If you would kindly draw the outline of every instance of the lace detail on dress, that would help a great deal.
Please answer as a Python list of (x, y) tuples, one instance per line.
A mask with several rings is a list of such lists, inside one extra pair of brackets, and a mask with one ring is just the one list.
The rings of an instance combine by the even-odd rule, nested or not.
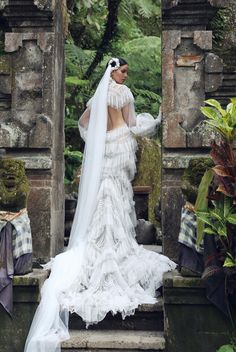
[[(129, 104), (134, 102), (134, 98), (132, 93), (130, 89), (125, 85), (116, 83), (113, 79), (110, 79), (109, 83), (107, 99), (107, 105), (112, 107), (116, 109), (120, 109)], [(89, 108), (91, 107), (93, 97), (91, 97), (87, 103), (86, 105), (88, 109)]]
[(108, 106), (110, 106), (116, 109), (120, 109), (132, 102), (134, 102), (134, 98), (132, 93), (128, 87), (126, 85), (122, 84), (117, 84), (114, 80), (110, 79), (108, 91), (107, 102)]
[(136, 219), (131, 181), (136, 171), (135, 160), (135, 152), (137, 148), (137, 143), (128, 127), (126, 125), (107, 132), (106, 137), (105, 155), (101, 183), (97, 197), (97, 202), (95, 211), (87, 233), (87, 240), (84, 255), (82, 268), (73, 284), (61, 293), (60, 302), (62, 308), (76, 313), (81, 316), (88, 326), (102, 320), (109, 311), (115, 314), (119, 312), (125, 317), (134, 313), (135, 309), (142, 303), (152, 303), (156, 301), (155, 295), (156, 289), (162, 285), (162, 276), (164, 272), (174, 269), (176, 265), (165, 256), (149, 251), (138, 245), (135, 238)]

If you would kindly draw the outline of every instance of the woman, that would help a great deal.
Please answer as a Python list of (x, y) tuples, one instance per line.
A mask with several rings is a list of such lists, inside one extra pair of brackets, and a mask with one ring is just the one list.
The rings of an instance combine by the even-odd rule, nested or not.
[(79, 122), (80, 134), (86, 140), (77, 208), (71, 232), (69, 246), (67, 251), (57, 256), (51, 264), (51, 274), (41, 290), (42, 298), (34, 318), (26, 343), (25, 352), (54, 352), (60, 350), (60, 342), (69, 338), (68, 329), (68, 312), (76, 312), (88, 325), (100, 322), (109, 311), (115, 314), (119, 311), (123, 317), (133, 314), (138, 305), (145, 303), (152, 303), (156, 302), (155, 293), (156, 289), (162, 285), (162, 276), (164, 272), (175, 268), (175, 264), (166, 257), (146, 250), (137, 244), (135, 237), (135, 230), (136, 220), (131, 182), (135, 173), (135, 152), (138, 146), (133, 134), (151, 135), (155, 130), (159, 120), (154, 120), (149, 114), (135, 115), (133, 95), (129, 89), (123, 84), (128, 76), (128, 65), (125, 60), (118, 58), (113, 58), (109, 62), (105, 73)]

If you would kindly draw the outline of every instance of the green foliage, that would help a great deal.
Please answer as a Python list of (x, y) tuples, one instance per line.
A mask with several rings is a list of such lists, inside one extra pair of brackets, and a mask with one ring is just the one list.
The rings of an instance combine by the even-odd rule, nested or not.
[(77, 171), (82, 162), (83, 156), (83, 154), (79, 151), (72, 151), (70, 146), (68, 147), (66, 147), (64, 152), (65, 164), (65, 184), (68, 184), (73, 183), (74, 180), (76, 175), (75, 176), (76, 169)]
[(206, 123), (221, 134), (226, 140), (232, 141), (235, 135), (236, 127), (236, 98), (232, 98), (231, 103), (227, 105), (226, 109), (223, 109), (218, 101), (211, 99), (204, 101), (211, 107), (201, 107), (201, 112), (210, 120), (206, 120)]
[(236, 352), (236, 348), (232, 345), (224, 345), (220, 347), (217, 351), (218, 352)]
[(154, 208), (156, 204), (160, 201), (161, 187), (161, 168), (156, 166), (161, 164), (161, 146), (158, 140), (138, 136), (137, 139), (138, 144), (137, 163), (137, 172), (134, 180), (133, 181), (133, 186), (151, 186), (151, 191), (148, 198), (148, 212), (149, 210), (148, 218), (150, 222), (157, 224), (155, 219)]
[[(214, 235), (221, 243), (221, 248), (223, 256), (223, 267), (229, 268), (236, 268), (235, 236), (236, 214), (236, 163), (232, 145), (233, 138), (235, 134), (236, 124), (236, 99), (232, 98), (230, 104), (227, 105), (226, 109), (223, 109), (218, 101), (212, 99), (205, 102), (211, 107), (204, 107), (200, 109), (209, 120), (205, 121), (212, 126), (212, 128), (220, 132), (223, 138), (218, 144), (213, 140), (210, 155), (215, 165), (213, 168), (205, 172), (199, 187), (197, 200), (195, 206), (197, 218), (197, 241), (198, 245), (202, 241), (204, 234), (209, 235)], [(212, 190), (210, 195), (209, 188), (211, 184)]]
[(199, 216), (197, 215), (202, 212), (206, 212), (208, 208), (208, 200), (207, 198), (209, 190), (209, 187), (212, 181), (213, 177), (213, 171), (210, 169), (205, 172), (205, 173), (202, 178), (201, 182), (199, 186), (197, 199), (195, 204), (195, 208), (197, 216), (197, 244), (199, 245), (201, 242), (203, 238), (204, 228), (204, 223), (203, 219)]
[(227, 10), (218, 10), (216, 14), (212, 20), (210, 24), (210, 28), (213, 32), (213, 42), (215, 46), (219, 46), (224, 38), (225, 34), (225, 32), (229, 29), (228, 26), (228, 21)]
[[(202, 221), (206, 226), (203, 232), (209, 235), (214, 235), (219, 236), (220, 239), (223, 238), (222, 244), (224, 245), (226, 241), (228, 236), (227, 230), (227, 226), (230, 222), (230, 224), (236, 224), (236, 211), (234, 206), (233, 208), (232, 200), (228, 197), (224, 195), (217, 201), (213, 201), (213, 208), (206, 211), (197, 211), (196, 213), (198, 220)], [(227, 251), (223, 266), (226, 267), (236, 267), (236, 258), (231, 252)], [(198, 241), (200, 240), (198, 237)]]
[(119, 10), (118, 23), (118, 38), (111, 43), (111, 50), (101, 63), (93, 73), (89, 82), (83, 79), (85, 72), (95, 56), (97, 47), (101, 40), (107, 15), (107, 2), (104, 0), (77, 0), (74, 7), (70, 11), (70, 35), (67, 39), (65, 48), (66, 54), (66, 70), (67, 74), (66, 83), (66, 118), (78, 120), (79, 115), (82, 113), (86, 102), (92, 94), (104, 70), (106, 63), (111, 56), (119, 56), (123, 57), (128, 61), (130, 69), (130, 77), (127, 83), (133, 91), (137, 100), (137, 111), (147, 111), (156, 115), (160, 104), (161, 78), (161, 39), (158, 37), (159, 33), (154, 31), (152, 36), (145, 35), (142, 26), (142, 19), (149, 20), (155, 18), (156, 22), (160, 16), (160, 1), (148, 0), (140, 1), (134, 0), (130, 1), (126, 0), (121, 1)]
[[(93, 94), (96, 87), (103, 73), (108, 59), (112, 56), (124, 57), (129, 62), (129, 78), (126, 83), (131, 89), (135, 97), (137, 112), (148, 112), (156, 116), (159, 109), (161, 99), (160, 95), (161, 89), (161, 51), (160, 28), (160, 15), (161, 13), (160, 0), (123, 0), (120, 2), (118, 15), (118, 32), (111, 41), (108, 47), (109, 51), (103, 58), (91, 75), (89, 81), (84, 79), (86, 71), (95, 58), (97, 49), (102, 40), (108, 13), (107, 0), (76, 0), (74, 1), (68, 1), (68, 10), (70, 19), (69, 32), (65, 46), (66, 70), (66, 98), (65, 125), (66, 143), (71, 145), (69, 149), (70, 152), (74, 151), (84, 144), (80, 142), (74, 142), (77, 140), (78, 120), (86, 106), (86, 103)], [(68, 182), (72, 182), (74, 165), (66, 149), (65, 153), (66, 167), (66, 178)], [(150, 23), (155, 24), (150, 27)]]

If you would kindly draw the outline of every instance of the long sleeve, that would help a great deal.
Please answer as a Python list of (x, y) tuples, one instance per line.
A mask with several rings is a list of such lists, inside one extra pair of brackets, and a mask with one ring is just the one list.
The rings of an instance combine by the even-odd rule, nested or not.
[(147, 113), (138, 114), (136, 117), (136, 124), (130, 128), (133, 133), (137, 135), (150, 137), (156, 134), (157, 130), (157, 127), (160, 125), (161, 121), (161, 111), (159, 111), (159, 114), (157, 118), (155, 120), (151, 114)]
[(85, 142), (86, 139), (86, 135), (88, 127), (90, 115), (90, 107), (87, 107), (86, 109), (80, 118), (78, 124), (78, 126), (81, 137)]

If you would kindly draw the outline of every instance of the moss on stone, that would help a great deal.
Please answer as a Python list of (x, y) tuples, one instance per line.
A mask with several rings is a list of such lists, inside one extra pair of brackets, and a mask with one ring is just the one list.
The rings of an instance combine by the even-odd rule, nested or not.
[(24, 164), (21, 160), (6, 159), (2, 159), (0, 162), (0, 210), (9, 211), (19, 211), (19, 210), (27, 207), (27, 202), (29, 191), (29, 184), (25, 172)]
[(11, 69), (10, 66), (10, 62), (9, 57), (5, 56), (1, 56), (3, 57), (0, 57), (0, 73), (3, 74), (10, 74)]
[(205, 171), (214, 166), (212, 159), (208, 157), (209, 158), (199, 158), (191, 159), (189, 162), (189, 166), (185, 170), (182, 177), (182, 182), (181, 189), (187, 200), (193, 204), (195, 203), (198, 191), (198, 187), (201, 181), (202, 177), (205, 172)]
[(149, 195), (149, 221), (156, 223), (155, 217), (154, 210), (155, 205), (160, 201), (161, 187), (161, 149), (160, 142), (157, 140), (144, 137), (137, 137), (138, 144), (139, 148), (137, 154), (137, 173), (133, 183), (134, 186), (151, 186), (152, 189)]

